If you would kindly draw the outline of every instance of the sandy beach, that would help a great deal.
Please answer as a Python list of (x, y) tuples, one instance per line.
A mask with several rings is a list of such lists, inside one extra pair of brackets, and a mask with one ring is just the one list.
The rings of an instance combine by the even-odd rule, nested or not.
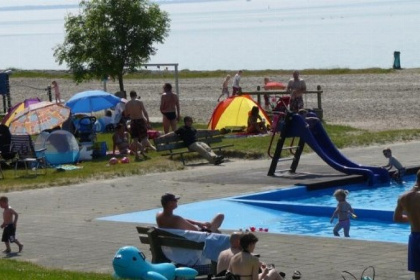
[[(420, 105), (420, 100), (418, 96), (420, 89), (420, 69), (403, 69), (390, 74), (357, 74), (335, 75), (300, 75), (306, 82), (308, 90), (315, 90), (319, 84), (322, 88), (322, 105), (325, 122), (332, 124), (342, 124), (364, 129), (375, 131), (393, 129), (405, 129), (418, 128), (420, 119), (417, 111)], [(221, 87), (224, 77), (214, 78), (179, 79), (179, 92), (182, 116), (191, 115), (197, 122), (204, 123), (208, 122), (217, 103), (217, 99), (221, 92)], [(126, 91), (136, 90), (141, 97), (152, 120), (159, 120), (161, 116), (159, 110), (160, 95), (164, 82), (171, 82), (174, 86), (175, 80), (159, 79), (152, 79), (142, 80), (128, 79), (124, 82)], [(29, 97), (38, 97), (43, 100), (49, 100), (46, 89), (50, 84), (52, 80), (44, 78), (16, 78), (12, 75), (10, 81), (12, 105)], [(81, 91), (93, 89), (104, 89), (104, 84), (98, 80), (79, 84), (67, 79), (56, 79), (60, 87), (62, 100), (67, 100), (74, 94)], [(246, 71), (241, 81), (242, 91), (256, 91), (257, 86), (263, 85), (263, 76), (247, 76)], [(317, 101), (316, 94), (308, 94), (304, 99), (306, 108), (312, 108), (317, 107)], [(108, 81), (106, 85), (107, 91), (114, 93), (119, 90), (117, 81)], [(273, 80), (285, 83), (290, 79), (291, 75), (280, 75), (268, 77)]]

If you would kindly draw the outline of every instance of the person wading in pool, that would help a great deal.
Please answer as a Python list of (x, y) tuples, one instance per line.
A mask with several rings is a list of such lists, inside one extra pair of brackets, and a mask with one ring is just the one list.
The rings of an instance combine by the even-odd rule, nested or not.
[(156, 221), (159, 228), (167, 228), (187, 230), (201, 231), (210, 232), (215, 232), (220, 233), (219, 227), (220, 227), (224, 219), (224, 214), (218, 214), (214, 217), (212, 221), (208, 222), (201, 222), (183, 218), (183, 217), (173, 214), (173, 210), (177, 208), (177, 203), (180, 197), (170, 193), (167, 193), (161, 196), (161, 203), (164, 210), (156, 215)]
[(416, 280), (420, 280), (420, 169), (417, 173), (416, 183), (412, 189), (402, 194), (398, 199), (397, 205), (395, 209), (393, 218), (395, 222), (406, 223), (410, 223), (411, 229), (411, 233), (409, 237), (408, 250), (408, 270), (414, 272)]

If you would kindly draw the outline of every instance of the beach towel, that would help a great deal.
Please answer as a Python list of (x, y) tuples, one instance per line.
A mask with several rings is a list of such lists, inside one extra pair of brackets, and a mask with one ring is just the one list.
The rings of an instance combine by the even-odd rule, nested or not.
[(166, 229), (158, 228), (160, 229), (180, 236), (192, 241), (205, 243), (203, 251), (169, 247), (162, 246), (162, 250), (167, 258), (176, 263), (183, 264), (189, 266), (209, 264), (213, 261), (217, 261), (220, 252), (230, 247), (229, 239), (229, 235), (214, 233), (203, 232), (186, 230), (170, 229)]

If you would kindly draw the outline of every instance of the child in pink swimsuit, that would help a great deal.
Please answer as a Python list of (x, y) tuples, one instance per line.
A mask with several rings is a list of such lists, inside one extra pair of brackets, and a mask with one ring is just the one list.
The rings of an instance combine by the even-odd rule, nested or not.
[(338, 221), (333, 230), (334, 235), (336, 236), (340, 236), (338, 232), (342, 229), (344, 229), (344, 235), (345, 237), (349, 237), (350, 223), (349, 215), (351, 215), (355, 217), (353, 208), (351, 206), (346, 200), (346, 196), (348, 195), (348, 190), (338, 189), (333, 194), (338, 202), (337, 207), (332, 216), (330, 222), (332, 223), (333, 222), (335, 217), (338, 217)]

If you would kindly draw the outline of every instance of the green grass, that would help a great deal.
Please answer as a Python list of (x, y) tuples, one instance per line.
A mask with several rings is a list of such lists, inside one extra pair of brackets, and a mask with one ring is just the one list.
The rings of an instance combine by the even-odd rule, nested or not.
[(49, 269), (27, 262), (12, 260), (4, 259), (0, 259), (0, 267), (1, 279), (14, 280), (20, 280), (24, 279), (29, 280), (110, 280), (114, 279), (111, 274), (87, 273), (83, 272), (79, 272), (67, 271), (55, 269)]
[[(129, 164), (123, 164), (109, 165), (108, 162), (112, 155), (90, 161), (83, 162), (78, 165), (83, 168), (70, 171), (58, 171), (54, 169), (48, 169), (47, 175), (31, 176), (27, 176), (24, 170), (19, 169), (16, 177), (13, 168), (4, 169), (4, 178), (0, 187), (0, 192), (6, 192), (14, 190), (34, 189), (46, 187), (74, 184), (89, 181), (120, 177), (125, 177), (135, 175), (141, 175), (149, 173), (158, 173), (177, 170), (181, 170), (185, 168), (177, 157), (171, 159), (156, 152), (148, 152), (151, 159), (139, 162), (135, 162), (133, 156), (129, 156), (131, 160)], [(376, 132), (358, 129), (347, 126), (325, 124), (326, 131), (334, 144), (339, 148), (375, 145), (381, 145), (385, 146), (391, 143), (414, 140), (420, 139), (420, 129), (412, 130), (395, 130)], [(234, 138), (228, 138), (224, 139), (223, 144), (234, 144), (234, 146), (223, 150), (223, 154), (232, 159), (265, 159), (269, 160), (268, 150), (272, 136), (266, 136), (264, 137)], [(108, 150), (112, 149), (111, 133), (98, 134), (98, 141), (107, 143)], [(194, 153), (185, 155), (187, 161), (204, 161), (197, 154)], [(275, 146), (278, 140), (278, 133), (274, 138), (270, 154), (274, 153)], [(296, 145), (299, 141), (295, 139), (293, 144), (289, 138), (285, 145)], [(154, 129), (162, 130), (161, 124), (152, 124)], [(203, 124), (195, 124), (198, 129), (207, 127)], [(306, 144), (304, 152), (311, 152), (310, 148)], [(289, 156), (286, 150), (281, 156)]]
[[(305, 69), (300, 71), (302, 75), (333, 75), (356, 74), (385, 74), (392, 73), (399, 70), (375, 68), (359, 69), (336, 68), (330, 69)], [(9, 68), (14, 71), (12, 77), (21, 78), (41, 78), (56, 79), (58, 78), (69, 79), (73, 78), (71, 72), (62, 70), (23, 70), (15, 68)], [(136, 72), (126, 74), (123, 79), (166, 79), (173, 78), (173, 68), (168, 71), (158, 71), (154, 68), (149, 70), (140, 70)], [(204, 71), (191, 71), (187, 69), (179, 71), (179, 78), (209, 78), (222, 77), (228, 74), (232, 74), (238, 70), (226, 70)], [(268, 69), (264, 70), (244, 70), (243, 76), (261, 76), (284, 75), (290, 75), (292, 70), (284, 69)]]

